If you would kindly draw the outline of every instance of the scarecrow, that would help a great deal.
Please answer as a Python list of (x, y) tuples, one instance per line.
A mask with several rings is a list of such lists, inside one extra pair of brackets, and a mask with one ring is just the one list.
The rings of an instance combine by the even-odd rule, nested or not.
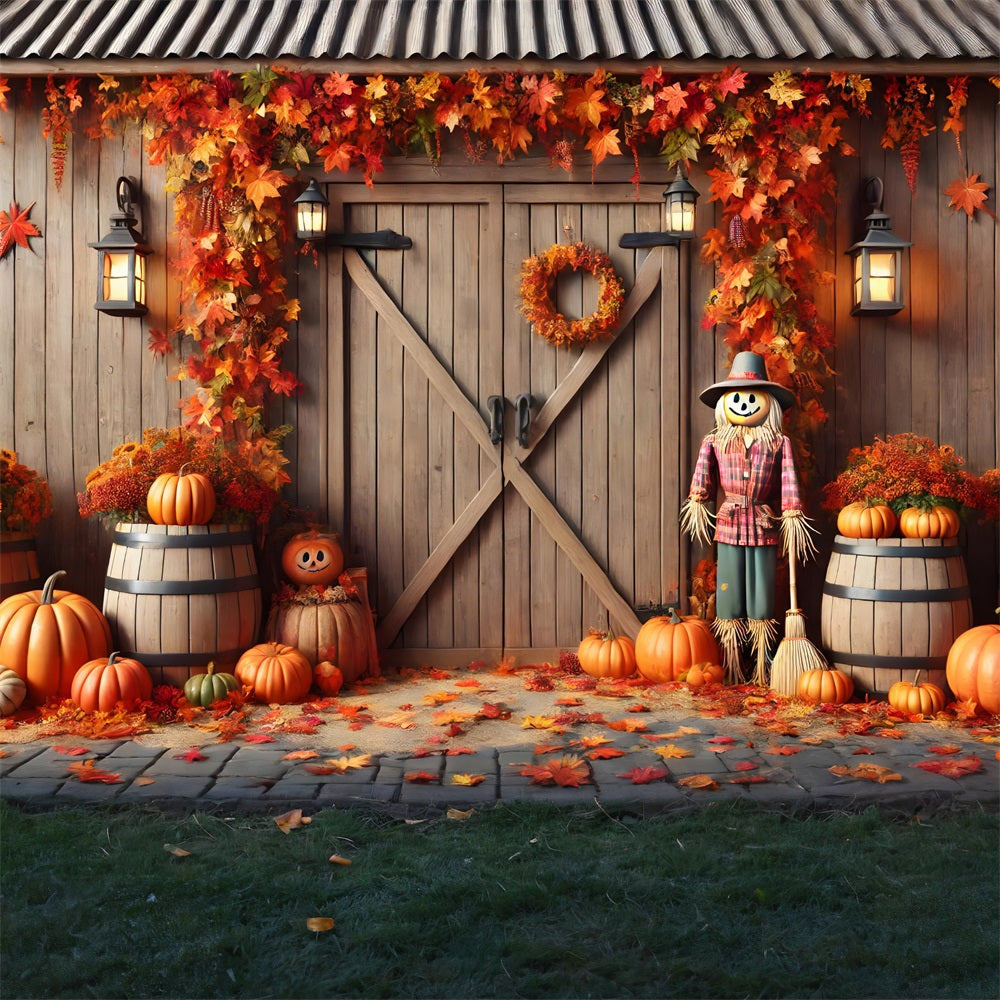
[[(778, 543), (799, 562), (816, 551), (808, 532), (813, 530), (802, 510), (791, 442), (782, 432), (782, 414), (795, 402), (792, 391), (768, 380), (764, 359), (754, 352), (741, 352), (735, 357), (728, 378), (703, 390), (698, 398), (715, 409), (715, 428), (702, 441), (688, 496), (681, 508), (681, 529), (707, 545), (712, 541), (713, 520), (717, 554), (716, 617), (712, 626), (721, 648), (729, 683), (742, 681), (742, 647), (749, 644), (754, 662), (754, 683), (765, 684), (767, 659), (779, 631), (774, 612), (774, 590)], [(717, 500), (720, 488), (724, 493), (714, 518), (706, 505)]]

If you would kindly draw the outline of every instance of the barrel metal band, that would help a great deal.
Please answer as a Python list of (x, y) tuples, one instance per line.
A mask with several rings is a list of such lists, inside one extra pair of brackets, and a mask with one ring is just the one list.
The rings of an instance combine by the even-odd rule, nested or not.
[(822, 593), (832, 597), (865, 601), (873, 601), (893, 603), (922, 603), (945, 602), (968, 599), (971, 595), (969, 586), (941, 589), (905, 590), (892, 590), (872, 589), (824, 583)]
[(945, 669), (947, 660), (947, 656), (888, 656), (850, 652), (829, 651), (829, 661), (834, 664), (863, 667), (884, 668), (899, 670), (901, 660), (905, 660), (906, 669), (920, 670)]
[(208, 580), (164, 581), (131, 580), (115, 578), (108, 576), (105, 580), (105, 589), (129, 594), (171, 596), (221, 594), (232, 592), (252, 590), (259, 588), (259, 580), (257, 576), (247, 576)]
[(8, 541), (3, 541), (2, 548), (3, 552), (28, 551), (35, 550), (36, 546), (36, 538), (30, 538)]
[(859, 544), (855, 545), (839, 542), (835, 542), (831, 551), (839, 554), (875, 557), (924, 558), (929, 558), (933, 559), (965, 555), (962, 546), (935, 547), (911, 546), (879, 546)]
[(118, 656), (131, 658), (139, 660), (144, 666), (157, 668), (173, 666), (180, 667), (207, 667), (210, 662), (220, 663), (229, 660), (236, 662), (243, 651), (238, 649), (205, 653), (183, 652), (165, 653), (152, 653), (136, 651), (123, 651)]
[(143, 533), (135, 533), (115, 531), (113, 537), (114, 543), (128, 547), (163, 548), (211, 548), (238, 545), (248, 545), (253, 543), (252, 532), (242, 531), (187, 535), (175, 535)]

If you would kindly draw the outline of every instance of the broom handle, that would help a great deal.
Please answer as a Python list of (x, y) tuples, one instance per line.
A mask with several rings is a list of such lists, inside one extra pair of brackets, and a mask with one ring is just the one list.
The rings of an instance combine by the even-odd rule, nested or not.
[(798, 610), (797, 587), (796, 561), (794, 547), (789, 547), (789, 582), (791, 610)]

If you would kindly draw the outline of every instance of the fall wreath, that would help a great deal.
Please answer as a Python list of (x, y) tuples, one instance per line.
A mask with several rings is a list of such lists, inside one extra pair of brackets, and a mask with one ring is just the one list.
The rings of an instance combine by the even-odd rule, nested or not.
[[(529, 257), (522, 263), (521, 280), (522, 312), (540, 335), (556, 346), (585, 343), (609, 335), (618, 325), (624, 298), (624, 287), (607, 254), (583, 242), (569, 244), (555, 244), (539, 255)], [(588, 316), (571, 321), (555, 309), (551, 299), (551, 292), (558, 274), (564, 267), (591, 272), (600, 285), (596, 311)]]

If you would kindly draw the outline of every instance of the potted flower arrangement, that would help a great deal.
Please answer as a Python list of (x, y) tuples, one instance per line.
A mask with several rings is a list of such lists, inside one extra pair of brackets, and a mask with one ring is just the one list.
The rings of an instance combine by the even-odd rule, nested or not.
[(838, 531), (851, 537), (881, 537), (892, 534), (897, 524), (905, 537), (952, 537), (958, 533), (960, 517), (976, 510), (983, 519), (996, 519), (1000, 513), (1000, 470), (992, 469), (979, 476), (966, 471), (964, 459), (950, 446), (936, 444), (928, 438), (912, 433), (902, 433), (874, 439), (873, 444), (850, 450), (844, 471), (824, 487), (823, 508), (838, 512)]
[(197, 433), (181, 427), (146, 429), (140, 441), (129, 441), (115, 447), (112, 457), (93, 470), (87, 477), (84, 490), (77, 495), (80, 514), (85, 518), (95, 515), (117, 522), (142, 522), (151, 520), (147, 504), (150, 488), (161, 475), (184, 471), (203, 475), (211, 483), (216, 500), (212, 521), (216, 523), (238, 523), (266, 527), (277, 504), (281, 487), (290, 480), (283, 467), (288, 463), (279, 444), (290, 428), (283, 427), (253, 441), (223, 442), (218, 435)]
[(0, 597), (41, 586), (35, 543), (35, 535), (40, 522), (52, 513), (51, 493), (46, 479), (36, 471), (19, 462), (17, 453), (8, 449), (0, 449)]

